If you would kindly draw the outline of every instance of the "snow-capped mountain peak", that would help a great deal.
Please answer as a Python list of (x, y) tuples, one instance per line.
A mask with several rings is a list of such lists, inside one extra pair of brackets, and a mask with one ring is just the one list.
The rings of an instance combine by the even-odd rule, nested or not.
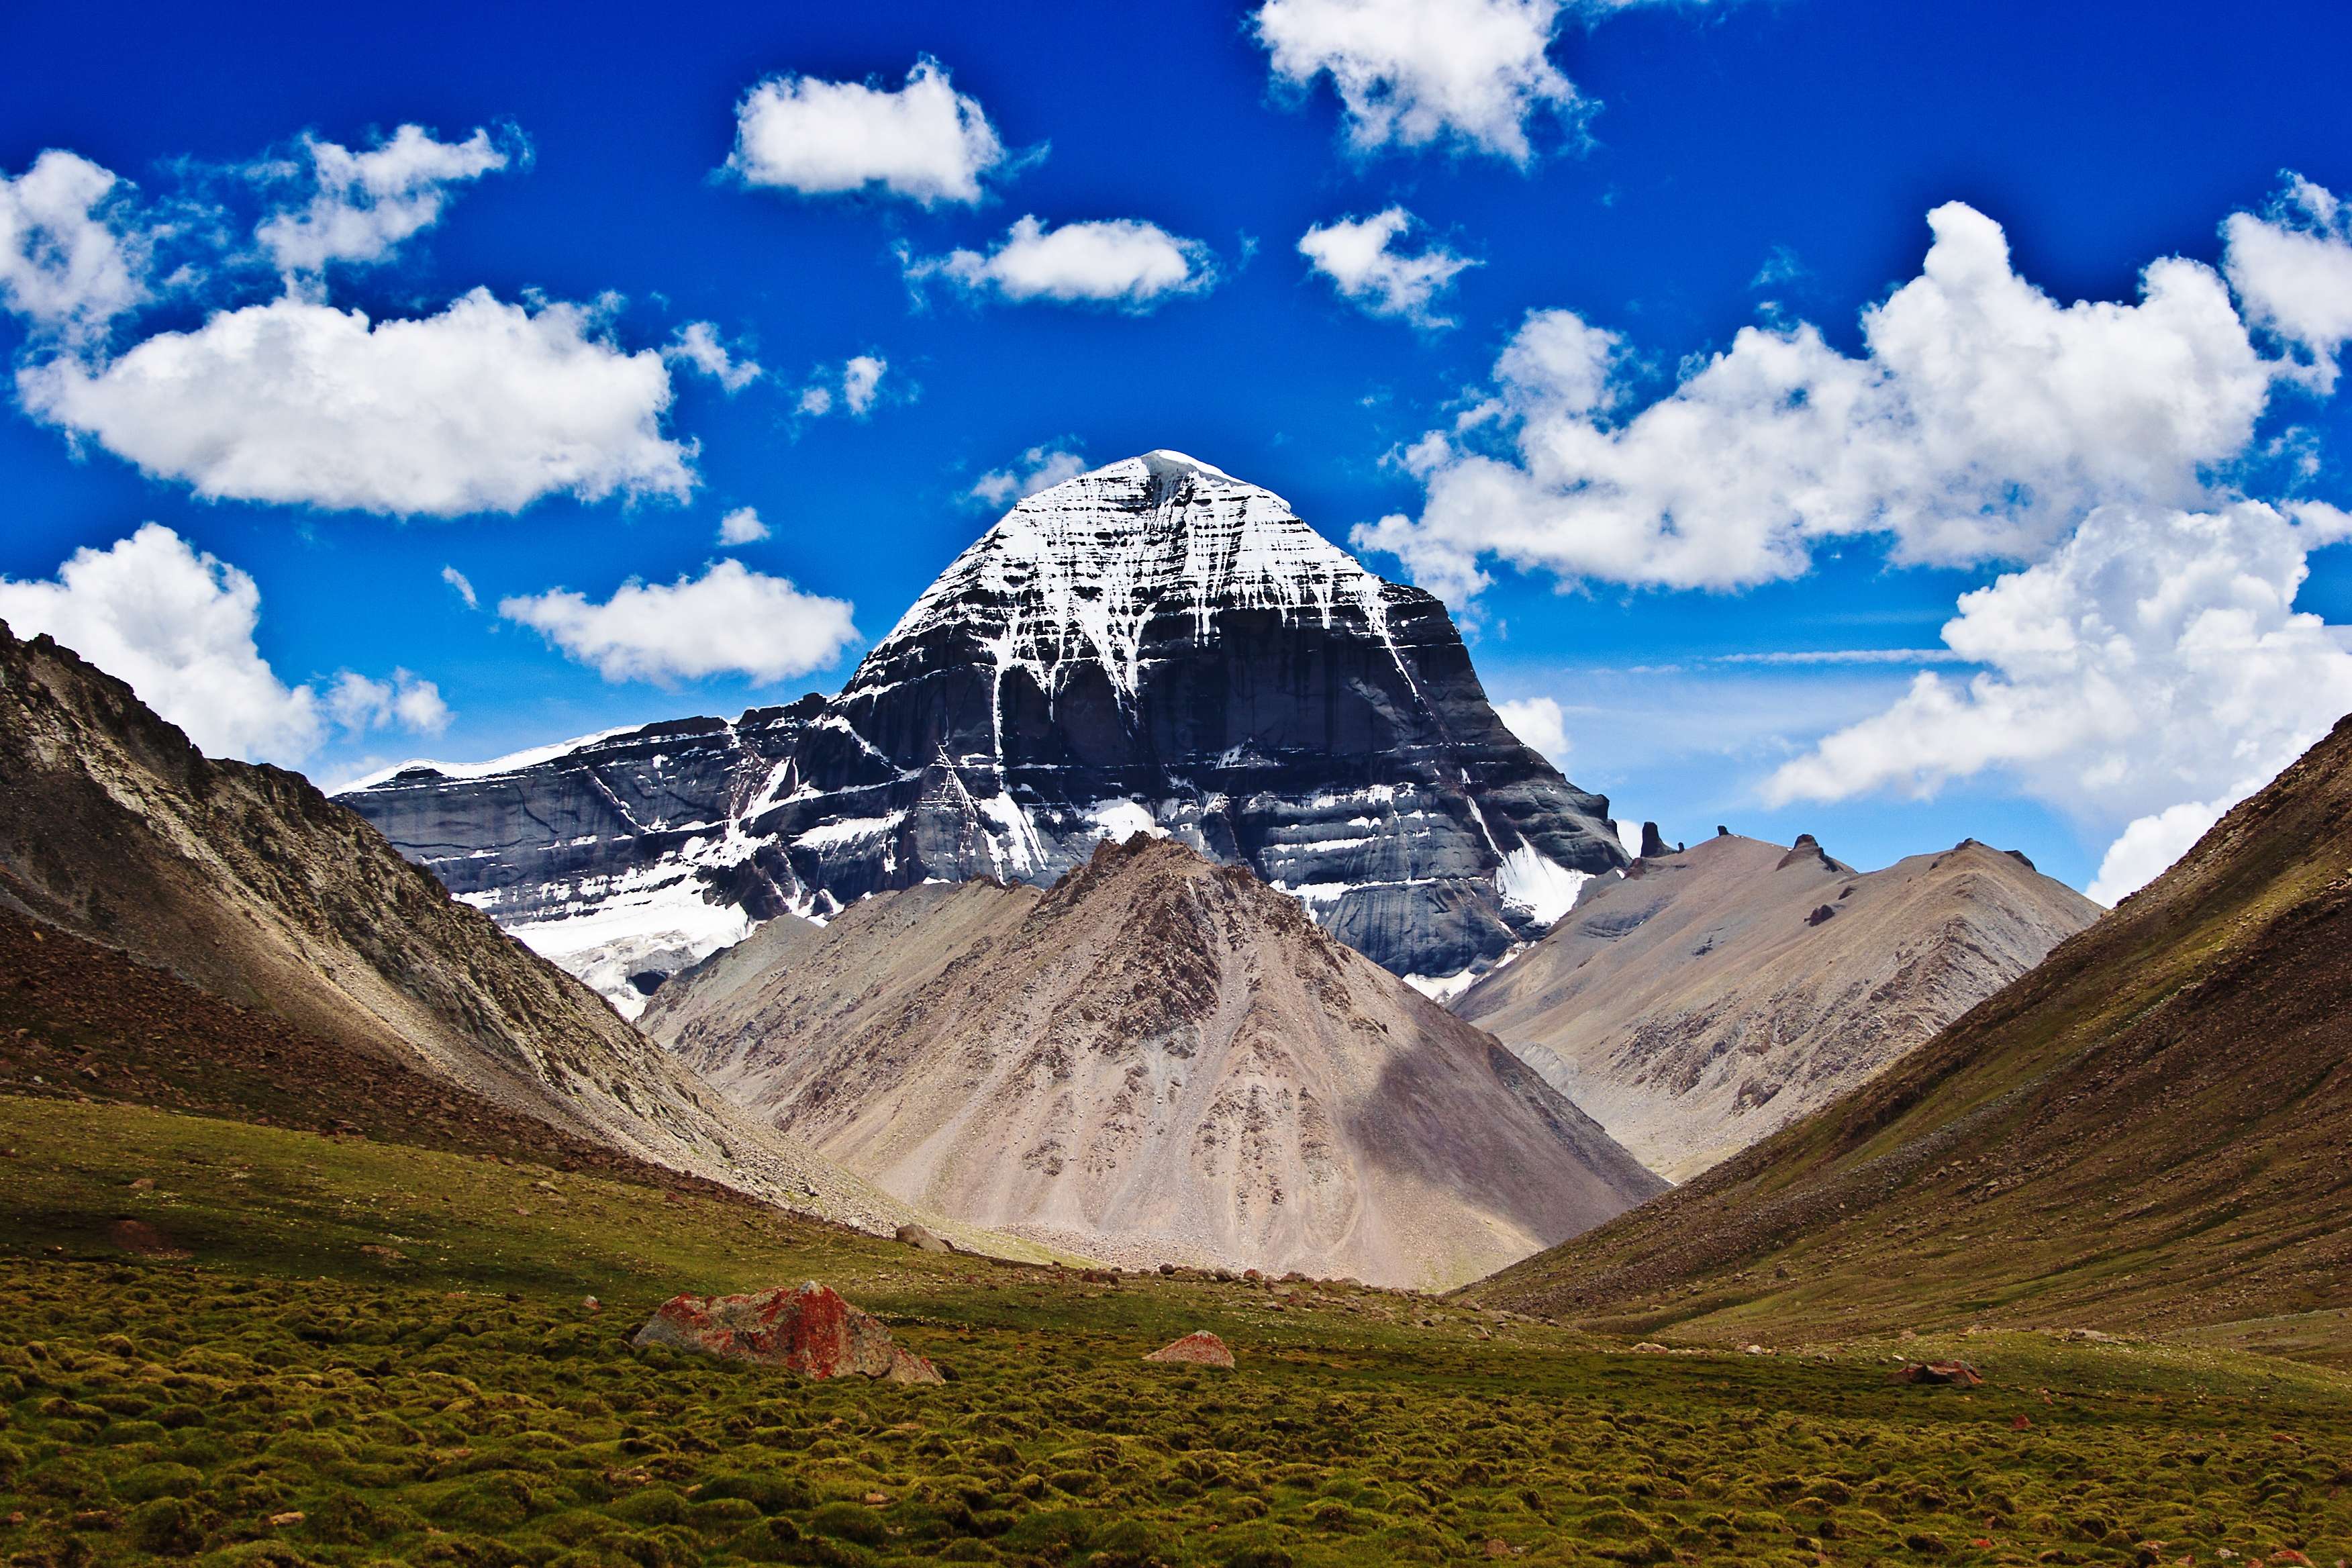
[(1179, 452), (1156, 450), (1104, 466), (1020, 500), (954, 560), (868, 655), (842, 692), (722, 720), (677, 720), (484, 771), (409, 769), (345, 796), (408, 853), (521, 937), (633, 1009), (674, 969), (779, 913), (827, 916), (875, 890), (984, 877), (1049, 884), (1108, 836), (1171, 837), (1296, 897), (1325, 930), (1401, 974), (1432, 980), (1478, 972), (1551, 923), (1588, 876), (1625, 863), (1601, 798), (1576, 790), (1500, 723), (1442, 604), (1420, 589), (1384, 581), (1308, 526), (1279, 495)]
[(1184, 454), (1160, 449), (1104, 466), (1023, 499), (949, 567), (867, 658), (849, 689), (891, 679), (898, 653), (946, 619), (974, 623), (1000, 667), (1024, 666), (1050, 691), (1067, 677), (1060, 667), (1078, 659), (1102, 667), (1122, 696), (1131, 699), (1139, 686), (1140, 650), (1154, 619), (1188, 617), (1196, 638), (1212, 635), (1213, 616), (1222, 609), (1270, 609), (1330, 625), (1335, 615), (1351, 612), (1386, 641), (1388, 584), (1304, 522), (1280, 496)]

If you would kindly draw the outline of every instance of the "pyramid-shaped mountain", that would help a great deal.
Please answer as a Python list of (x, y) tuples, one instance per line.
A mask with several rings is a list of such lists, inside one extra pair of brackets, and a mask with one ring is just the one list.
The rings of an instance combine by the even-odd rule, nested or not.
[(665, 985), (645, 1015), (646, 1031), (745, 1110), (909, 1203), (956, 1220), (1130, 1267), (1176, 1261), (1437, 1289), (1462, 1284), (1622, 1212), (1665, 1185), (1501, 1045), (1316, 929), (1295, 901), (1177, 843), (1138, 837), (1103, 845), (1050, 891), (982, 880), (908, 889), (865, 901), (824, 927), (782, 919)]
[(1304, 523), (1279, 496), (1181, 455), (1161, 450), (1111, 464), (1024, 499), (959, 557), (870, 652), (839, 696), (608, 734), (487, 765), (409, 764), (343, 797), (457, 894), (632, 1011), (664, 976), (781, 912), (825, 917), (866, 894), (940, 879), (1050, 883), (1084, 860), (1099, 839), (1139, 831), (1171, 837), (1295, 895), (1327, 931), (1399, 974), (1433, 980), (1481, 970), (1564, 913), (1585, 879), (1625, 863), (1601, 797), (1578, 790), (1501, 723), (1442, 604), (1423, 591), (1381, 580)]

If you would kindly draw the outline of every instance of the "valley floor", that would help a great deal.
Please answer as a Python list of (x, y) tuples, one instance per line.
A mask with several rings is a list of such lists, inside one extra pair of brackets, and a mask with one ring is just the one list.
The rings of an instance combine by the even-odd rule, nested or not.
[[(659, 1189), (581, 1171), (131, 1107), (0, 1095), (0, 1560), (93, 1564), (177, 1556), (248, 1563), (675, 1565), (741, 1562), (1303, 1565), (1505, 1559), (1540, 1563), (1944, 1563), (2334, 1562), (2352, 1552), (2352, 1379), (2299, 1363), (2207, 1345), (2084, 1342), (2031, 1333), (1666, 1355), (1437, 1300), (1346, 1287), (1095, 1275), (916, 1252), (703, 1192)], [(748, 1289), (814, 1277), (835, 1286), (951, 1375), (938, 1387), (823, 1383), (628, 1346), (628, 1334), (671, 1292)], [(1232, 1373), (1143, 1364), (1140, 1354), (1194, 1328), (1223, 1335), (1241, 1363)], [(1890, 1357), (1964, 1353), (1989, 1379), (1974, 1391), (1896, 1384)]]

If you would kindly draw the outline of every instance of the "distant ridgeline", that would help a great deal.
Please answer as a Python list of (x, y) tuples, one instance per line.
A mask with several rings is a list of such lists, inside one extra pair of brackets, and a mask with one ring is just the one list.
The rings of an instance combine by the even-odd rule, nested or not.
[(634, 1013), (662, 979), (780, 912), (824, 917), (868, 893), (938, 879), (1051, 883), (1107, 837), (1171, 836), (1299, 898), (1324, 929), (1395, 973), (1430, 985), (1478, 973), (1563, 915), (1588, 878), (1626, 864), (1603, 797), (1578, 790), (1501, 723), (1442, 604), (1425, 592), (1381, 580), (1305, 524), (1278, 496), (1181, 455), (1161, 450), (1109, 465), (1024, 500), (950, 565), (865, 659), (839, 697), (615, 732), (479, 766), (409, 763), (341, 797), (465, 900)]

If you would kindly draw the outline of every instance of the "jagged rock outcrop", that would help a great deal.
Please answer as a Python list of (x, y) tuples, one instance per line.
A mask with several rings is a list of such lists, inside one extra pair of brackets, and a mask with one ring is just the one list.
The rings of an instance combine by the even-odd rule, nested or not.
[(587, 988), (517, 943), (403, 858), (366, 823), (286, 770), (208, 759), (121, 683), (45, 637), (23, 642), (0, 625), (0, 907), (163, 968), (215, 997), (278, 1017), (298, 1033), (402, 1065), (574, 1137), (803, 1209), (885, 1230), (918, 1215), (771, 1129), (743, 1117), (620, 1020)]
[(982, 877), (1045, 885), (1081, 862), (1099, 839), (1140, 831), (1171, 836), (1292, 894), (1332, 933), (1396, 973), (1433, 981), (1478, 972), (1564, 913), (1586, 878), (1625, 863), (1602, 798), (1577, 790), (1501, 724), (1442, 605), (1423, 591), (1382, 581), (1301, 521), (1278, 496), (1177, 453), (1156, 452), (1108, 466), (1024, 500), (957, 559), (863, 661), (839, 696), (608, 734), (478, 766), (409, 763), (343, 797), (457, 893), (634, 1012), (663, 977), (780, 913), (824, 918), (871, 892)]
[(1433, 1288), (1458, 1284), (1620, 1212), (1664, 1185), (1505, 1048), (1332, 938), (1243, 868), (1216, 865), (1181, 844), (1142, 837), (1108, 844), (1050, 891), (987, 881), (919, 887), (863, 901), (824, 927), (779, 921), (674, 980), (654, 996), (643, 1026), (740, 1103), (895, 1194), (971, 1223), (1123, 1264), (1174, 1262)]
[(1972, 841), (1862, 875), (1832, 858), (1809, 833), (1790, 848), (1726, 833), (1675, 852), (1645, 829), (1644, 852), (1620, 880), (1593, 884), (1574, 912), (1535, 946), (1459, 997), (1454, 1011), (1496, 1034), (1661, 1175), (1682, 1181), (1851, 1090), (2022, 973), (2099, 915), (2099, 907), (2011, 855)]

